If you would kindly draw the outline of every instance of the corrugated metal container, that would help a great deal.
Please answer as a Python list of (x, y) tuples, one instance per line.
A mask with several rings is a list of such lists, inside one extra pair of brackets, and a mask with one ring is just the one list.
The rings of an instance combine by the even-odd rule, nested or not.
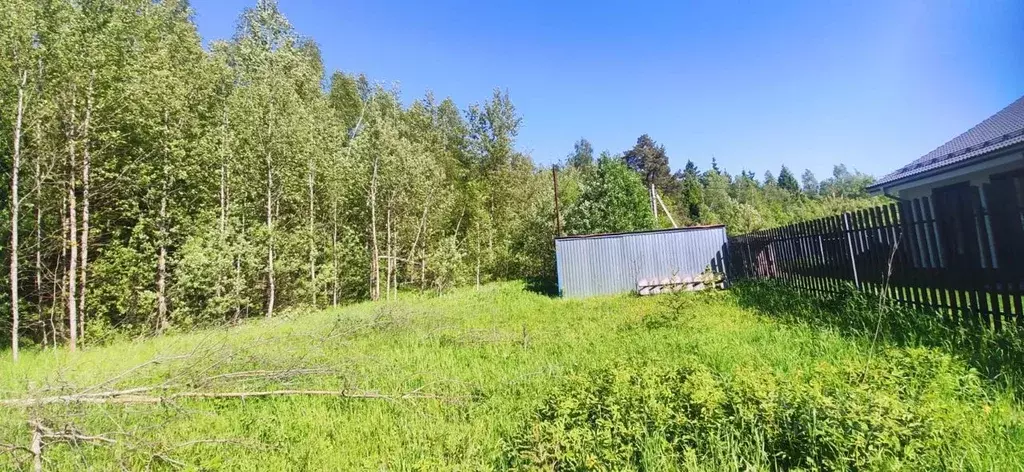
[(635, 291), (639, 280), (659, 280), (676, 276), (682, 278), (700, 275), (707, 269), (719, 274), (726, 274), (728, 255), (728, 242), (724, 226), (709, 226), (626, 233), (563, 237), (555, 239), (558, 286), (563, 297), (579, 297)]

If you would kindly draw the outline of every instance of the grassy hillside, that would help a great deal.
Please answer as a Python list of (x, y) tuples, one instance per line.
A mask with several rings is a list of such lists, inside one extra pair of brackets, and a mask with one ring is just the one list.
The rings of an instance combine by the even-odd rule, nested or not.
[[(407, 297), (395, 303), (357, 305), (337, 310), (293, 314), (268, 321), (96, 348), (73, 356), (50, 351), (27, 353), (18, 365), (0, 360), (0, 398), (27, 400), (69, 395), (94, 401), (0, 406), (0, 466), (31, 470), (33, 431), (42, 436), (44, 470), (180, 469), (185, 470), (471, 470), (505, 468), (671, 470), (675, 469), (802, 468), (1021, 470), (1024, 459), (1024, 417), (1009, 391), (997, 390), (955, 358), (934, 349), (879, 346), (870, 357), (868, 342), (823, 329), (776, 321), (753, 314), (728, 293), (650, 297), (609, 297), (580, 301), (552, 299), (525, 291), (520, 284), (495, 284), (438, 298)], [(278, 392), (264, 397), (196, 398), (203, 393)]]

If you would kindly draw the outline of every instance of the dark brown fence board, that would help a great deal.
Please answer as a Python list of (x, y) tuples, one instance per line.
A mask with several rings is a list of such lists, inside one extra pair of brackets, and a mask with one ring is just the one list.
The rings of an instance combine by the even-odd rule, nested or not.
[(935, 310), (945, 318), (997, 330), (1020, 325), (1024, 316), (1024, 238), (1015, 238), (1024, 234), (1024, 197), (1013, 193), (1017, 187), (1012, 183), (984, 186), (984, 192), (959, 191), (943, 195), (933, 204), (942, 206), (942, 212), (936, 216), (931, 198), (925, 197), (759, 231), (730, 238), (732, 278), (776, 279), (804, 294), (826, 294), (839, 292), (845, 284), (858, 284), (862, 291), (913, 307)]

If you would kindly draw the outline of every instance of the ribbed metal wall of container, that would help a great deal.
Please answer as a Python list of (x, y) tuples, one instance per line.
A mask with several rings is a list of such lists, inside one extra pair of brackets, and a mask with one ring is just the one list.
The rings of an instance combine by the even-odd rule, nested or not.
[(555, 239), (558, 286), (563, 297), (583, 297), (605, 294), (625, 293), (636, 290), (638, 279), (659, 280), (676, 276), (682, 278), (700, 275), (709, 267), (714, 273), (725, 274), (728, 266), (728, 242), (724, 226), (669, 229), (643, 232), (564, 237)]

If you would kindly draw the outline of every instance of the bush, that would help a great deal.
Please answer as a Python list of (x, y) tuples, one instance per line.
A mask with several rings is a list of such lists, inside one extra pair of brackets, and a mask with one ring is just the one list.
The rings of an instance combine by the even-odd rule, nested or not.
[(632, 366), (621, 364), (570, 377), (561, 387), (545, 399), (527, 424), (504, 443), (506, 465), (512, 468), (558, 470), (639, 470), (659, 463), (668, 468), (699, 465), (714, 468), (738, 468), (838, 470), (906, 468), (936, 469), (953, 467), (964, 439), (986, 432), (973, 430), (964, 404), (980, 405), (984, 395), (979, 379), (948, 355), (925, 349), (884, 351), (868, 366), (863, 361), (836, 366), (823, 363), (812, 372), (780, 375), (769, 370), (741, 368), (724, 376), (693, 360), (672, 368), (651, 364)]

